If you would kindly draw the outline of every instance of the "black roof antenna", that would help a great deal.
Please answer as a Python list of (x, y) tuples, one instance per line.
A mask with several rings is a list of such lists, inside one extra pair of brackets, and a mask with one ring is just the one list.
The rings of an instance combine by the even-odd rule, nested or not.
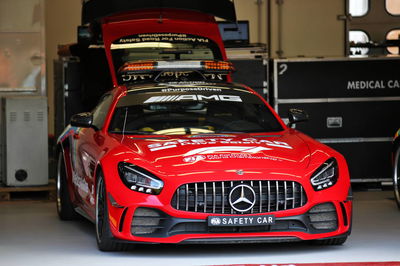
[(163, 0), (160, 0), (160, 5), (159, 3), (160, 9), (160, 15), (158, 23), (161, 23), (159, 24), (163, 23), (163, 14), (162, 13), (164, 4), (163, 6)]

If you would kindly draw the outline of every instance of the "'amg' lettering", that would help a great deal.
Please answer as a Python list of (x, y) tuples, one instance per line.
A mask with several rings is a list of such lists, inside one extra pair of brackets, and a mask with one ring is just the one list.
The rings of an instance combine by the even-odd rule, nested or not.
[(242, 100), (240, 96), (232, 95), (212, 95), (208, 96), (204, 95), (173, 95), (171, 96), (153, 96), (146, 100), (144, 103), (169, 102), (190, 101), (194, 101), (199, 100), (197, 101), (206, 100), (222, 101), (237, 102), (242, 102)]

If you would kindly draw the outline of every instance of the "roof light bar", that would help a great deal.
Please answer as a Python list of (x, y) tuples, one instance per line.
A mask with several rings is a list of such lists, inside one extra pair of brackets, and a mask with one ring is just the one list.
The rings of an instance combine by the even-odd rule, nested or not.
[(176, 71), (180, 70), (182, 71), (195, 70), (207, 72), (233, 72), (235, 69), (231, 62), (211, 60), (204, 61), (200, 60), (185, 60), (183, 61), (144, 61), (128, 62), (123, 65), (119, 70), (120, 73), (132, 72), (155, 71), (168, 71), (166, 70)]
[(232, 63), (231, 62), (221, 61), (203, 61), (204, 68), (207, 70), (221, 70), (230, 71), (234, 71), (235, 69)]
[(157, 69), (163, 70), (166, 69), (190, 69), (199, 70), (203, 69), (201, 62), (202, 61), (158, 61), (157, 64)]
[(138, 62), (134, 62), (130, 63), (130, 62), (124, 64), (119, 70), (119, 72), (131, 72), (147, 70), (154, 70), (156, 69), (155, 64), (157, 62), (153, 61), (136, 61)]

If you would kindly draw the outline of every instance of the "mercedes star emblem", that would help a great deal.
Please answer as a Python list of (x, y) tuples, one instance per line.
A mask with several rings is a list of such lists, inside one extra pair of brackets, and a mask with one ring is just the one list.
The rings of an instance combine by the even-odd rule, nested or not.
[(239, 184), (241, 185), (238, 185), (232, 189), (229, 195), (229, 202), (232, 208), (235, 210), (239, 212), (245, 212), (251, 209), (255, 204), (256, 200), (256, 196), (254, 190), (250, 186), (243, 184)]
[(242, 170), (238, 170), (237, 169), (236, 174), (241, 175), (245, 174), (244, 173), (244, 171)]

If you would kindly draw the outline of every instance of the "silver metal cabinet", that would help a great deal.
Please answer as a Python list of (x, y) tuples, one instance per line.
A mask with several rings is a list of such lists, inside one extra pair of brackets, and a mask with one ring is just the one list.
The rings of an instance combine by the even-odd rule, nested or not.
[(2, 165), (1, 178), (3, 183), (8, 186), (21, 186), (44, 185), (48, 184), (48, 126), (47, 103), (47, 98), (40, 96), (10, 96), (2, 98), (1, 136), (2, 148)]

